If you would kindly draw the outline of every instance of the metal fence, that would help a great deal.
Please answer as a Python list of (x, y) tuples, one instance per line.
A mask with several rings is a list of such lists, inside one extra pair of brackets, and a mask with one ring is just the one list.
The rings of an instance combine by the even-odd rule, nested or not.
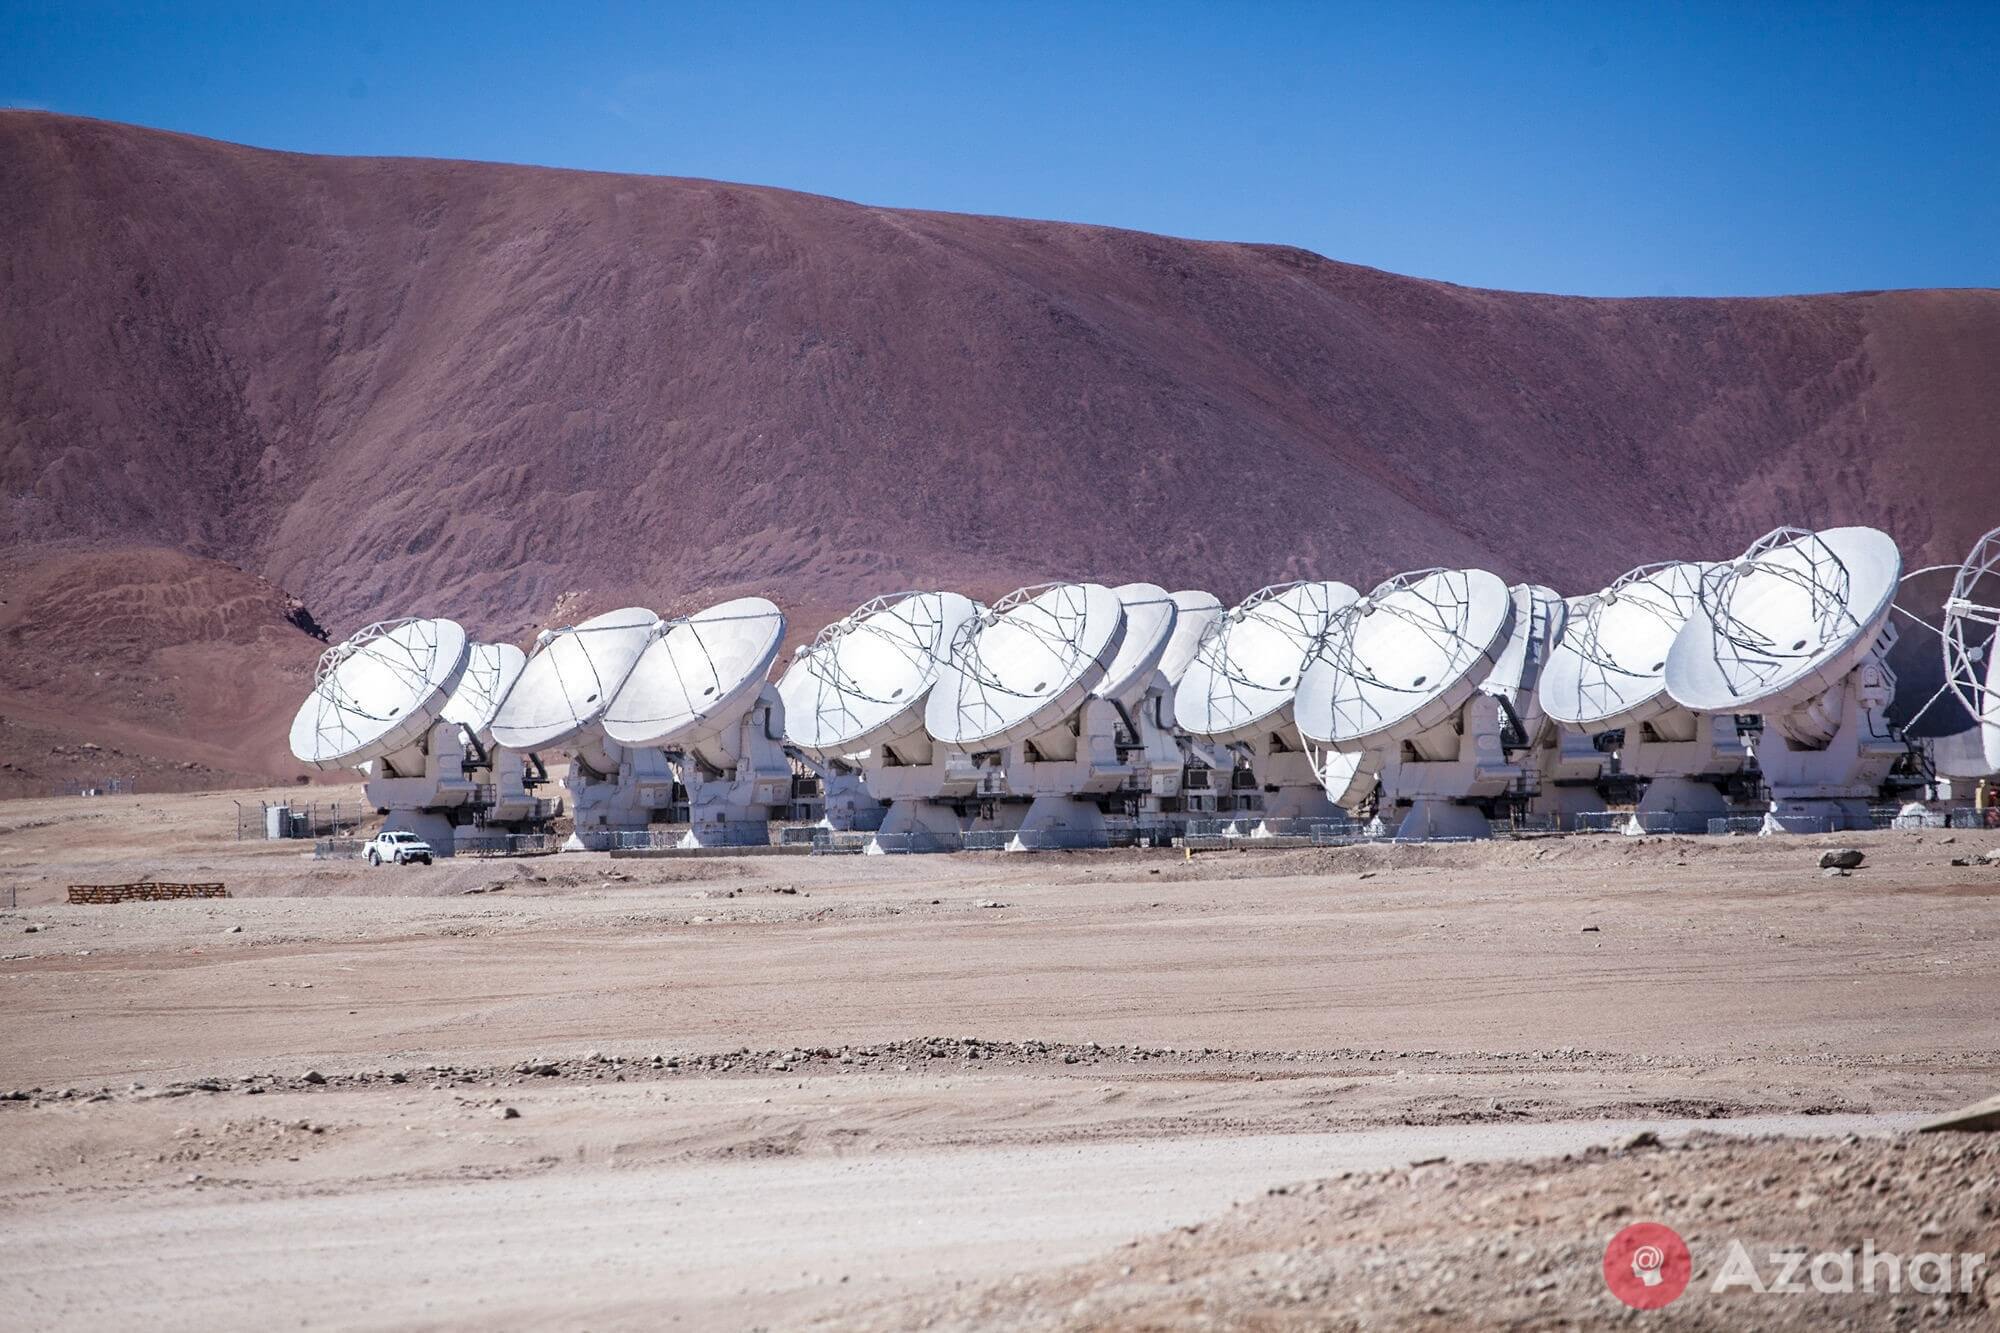
[[(655, 829), (610, 831), (610, 840), (604, 850), (671, 850), (679, 847), (682, 839), (687, 836), (688, 831), (685, 827)], [(589, 850), (601, 850), (592, 845)]]
[(1791, 814), (1782, 816), (1765, 816), (1764, 831), (1775, 833), (1804, 834), (1820, 834), (1838, 831), (1838, 826), (1834, 818), (1828, 816)]
[(864, 850), (879, 854), (915, 854), (956, 852), (965, 850), (964, 835), (957, 833), (945, 833), (930, 831), (914, 831), (898, 834), (872, 833), (865, 835)]
[(940, 833), (922, 830), (902, 833), (884, 833), (866, 830), (836, 830), (815, 827), (810, 845), (812, 855), (902, 854), (955, 852), (965, 849), (963, 836), (955, 833)]
[(546, 833), (522, 834), (499, 832), (482, 832), (469, 837), (461, 836), (454, 840), (454, 855), (481, 858), (553, 854), (560, 849), (561, 841), (556, 835)]
[(1701, 816), (1686, 815), (1672, 811), (1606, 811), (1581, 813), (1571, 816), (1572, 832), (1662, 835), (1681, 833), (1697, 833), (1702, 831)]
[(279, 837), (300, 839), (339, 838), (353, 831), (371, 811), (367, 806), (334, 802), (299, 805), (286, 802), (260, 802), (254, 804), (236, 803), (237, 840), (261, 840), (269, 838), (273, 810), (278, 812)]
[(139, 776), (133, 774), (84, 779), (70, 779), (56, 785), (51, 794), (56, 796), (91, 797), (136, 794)]
[(1964, 806), (1939, 808), (1905, 806), (1901, 807), (1874, 807), (1869, 811), (1873, 828), (1910, 830), (1933, 829), (2000, 829), (2000, 807), (1983, 810)]
[(323, 838), (314, 840), (313, 855), (314, 860), (357, 859), (362, 853), (364, 840), (356, 838)]
[(1173, 826), (1162, 824), (1148, 824), (1132, 826), (1114, 827), (1107, 831), (1107, 846), (1113, 848), (1165, 848), (1173, 846), (1174, 834)]
[(765, 820), (716, 820), (701, 825), (697, 835), (707, 840), (704, 845), (742, 847), (771, 845), (771, 824)]
[(1520, 834), (1553, 834), (1561, 831), (1559, 818), (1555, 815), (1518, 814), (1509, 819), (1488, 820), (1493, 835), (1502, 837)]
[(1765, 818), (1761, 815), (1712, 818), (1708, 822), (1707, 831), (1710, 836), (1748, 835), (1763, 833)]
[(1809, 834), (1836, 832), (1833, 817), (1814, 815), (1789, 815), (1781, 817), (1760, 814), (1709, 819), (1707, 829), (1710, 836), (1718, 836), (1773, 833), (1778, 834)]
[[(1078, 830), (975, 829), (962, 834), (962, 849), (968, 851), (1003, 851), (1007, 850), (1050, 851), (1096, 850), (1112, 846), (1136, 846), (1136, 837), (1130, 832), (1121, 835), (1114, 831), (1093, 832)], [(1112, 837), (1122, 837), (1122, 841), (1112, 842)]]
[(1572, 817), (1572, 831), (1579, 833), (1618, 833), (1623, 831), (1633, 816), (1633, 812), (1627, 811), (1580, 812)]

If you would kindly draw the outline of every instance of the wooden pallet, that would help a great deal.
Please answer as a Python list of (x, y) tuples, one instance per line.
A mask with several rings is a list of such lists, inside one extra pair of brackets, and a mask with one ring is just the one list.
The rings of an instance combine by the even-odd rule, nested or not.
[(130, 901), (149, 901), (194, 898), (230, 898), (224, 883), (179, 883), (141, 882), (115, 885), (68, 885), (68, 902), (72, 904), (103, 904)]

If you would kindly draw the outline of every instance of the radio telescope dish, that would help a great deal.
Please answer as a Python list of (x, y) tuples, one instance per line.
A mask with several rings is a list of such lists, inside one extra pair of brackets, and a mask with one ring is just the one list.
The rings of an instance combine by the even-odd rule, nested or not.
[(978, 604), (952, 591), (910, 592), (873, 599), (822, 631), (802, 650), (776, 686), (785, 706), (787, 740), (819, 758), (864, 752), (922, 727), (922, 705), (936, 679), (960, 625), (978, 613)]
[(560, 746), (576, 739), (598, 721), (646, 648), (659, 618), (647, 608), (627, 607), (590, 618), (573, 627), (545, 632), (489, 727), (497, 743), (510, 749), (533, 750)]
[(446, 619), (403, 619), (372, 624), (321, 654), (312, 691), (295, 716), (290, 733), (290, 749), (299, 760), (320, 771), (349, 767), (407, 748), (422, 739), (439, 717), (466, 669), (468, 638), (460, 626)]
[(1170, 643), (1178, 614), (1176, 604), (1166, 590), (1150, 583), (1131, 583), (1112, 589), (1124, 609), (1125, 627), (1120, 646), (1102, 681), (1091, 692), (1096, 696), (1129, 705), (1143, 694)]
[(1359, 594), (1345, 583), (1310, 581), (1265, 587), (1215, 621), (1201, 641), (1193, 662), (1186, 669), (1176, 689), (1175, 714), (1179, 725), (1190, 734), (1227, 742), (1248, 735), (1292, 705), (1300, 678), (1331, 618), (1357, 600)]
[(1695, 562), (1662, 562), (1631, 569), (1601, 593), (1576, 600), (1541, 675), (1538, 694), (1544, 712), (1555, 720), (1586, 732), (1603, 732), (1636, 725), (1675, 706), (1666, 692), (1665, 672), (1668, 655), (1680, 631), (1697, 609), (1701, 577), (1709, 565)]
[(937, 742), (962, 748), (997, 749), (1048, 731), (1080, 706), (1100, 682), (1122, 643), (1125, 618), (1123, 604), (1110, 588), (1097, 584), (1060, 583), (1019, 589), (963, 623), (955, 633), (949, 656), (926, 702), (926, 729)]
[(526, 653), (511, 644), (474, 643), (470, 645), (465, 669), (458, 686), (442, 709), (443, 720), (461, 725), (475, 737), (482, 735), (493, 720), (526, 665)]
[(1300, 683), (1294, 716), (1305, 739), (1346, 749), (1368, 749), (1370, 743), (1421, 733), (1448, 720), (1464, 706), (1490, 673), (1512, 627), (1515, 603), (1505, 582), (1483, 569), (1431, 569), (1399, 574), (1341, 612), (1331, 624)]
[(1710, 566), (1701, 579), (1696, 608), (1669, 651), (1664, 674), (1671, 697), (1686, 708), (1713, 713), (1750, 712), (1784, 714), (1830, 689), (1868, 658), (1890, 610), (1903, 567), (1899, 550), (1886, 534), (1867, 527), (1845, 527), (1816, 532), (1780, 527), (1759, 540), (1740, 558)]
[(2000, 771), (2000, 528), (1995, 528), (1976, 542), (1956, 573), (1945, 607), (1943, 643), (1945, 677), (1955, 696), (1974, 720), (1988, 771)]
[(757, 596), (731, 600), (690, 615), (661, 622), (652, 629), (649, 643), (604, 713), (601, 726), (612, 739), (626, 745), (664, 747), (697, 744), (719, 728), (737, 720), (764, 684), (785, 634), (785, 616), (774, 603)]
[(1543, 716), (1536, 688), (1554, 645), (1561, 638), (1568, 615), (1568, 603), (1553, 590), (1542, 585), (1520, 584), (1509, 588), (1514, 607), (1512, 628), (1504, 646), (1496, 656), (1493, 670), (1480, 689), (1503, 698), (1524, 720)]
[(1158, 667), (1171, 685), (1177, 685), (1193, 661), (1207, 630), (1222, 617), (1225, 608), (1213, 594), (1197, 590), (1173, 592), (1172, 597), (1176, 610), (1173, 632)]

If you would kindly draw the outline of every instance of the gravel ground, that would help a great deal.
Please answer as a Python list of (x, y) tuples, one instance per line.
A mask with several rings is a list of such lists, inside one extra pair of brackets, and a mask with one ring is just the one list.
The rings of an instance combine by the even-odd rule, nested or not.
[[(1677, 1147), (1635, 1146), (1531, 1163), (1434, 1163), (1280, 1187), (1215, 1219), (1132, 1242), (1108, 1259), (931, 1299), (842, 1314), (844, 1326), (1012, 1329), (1584, 1329), (1624, 1323), (1681, 1329), (1849, 1330), (1994, 1327), (2000, 1323), (2000, 1138), (1948, 1134), (1834, 1139), (1692, 1140)], [(1683, 1236), (1693, 1259), (1692, 1281), (1664, 1312), (1634, 1312), (1613, 1295), (1602, 1272), (1606, 1245), (1619, 1230), (1639, 1220), (1662, 1221)], [(1908, 1262), (1923, 1254), (1949, 1254), (1950, 1291), (1914, 1291), (1912, 1279), (1935, 1287), (1940, 1269), (1928, 1261), (1892, 1292), (1887, 1268), (1877, 1264), (1875, 1292), (1861, 1289), (1863, 1243)], [(1851, 1261), (1856, 1291), (1815, 1291), (1811, 1258), (1789, 1279), (1776, 1253), (1836, 1254), (1818, 1268), (1825, 1285), (1842, 1286)], [(1740, 1241), (1756, 1276), (1714, 1291)], [(1994, 1256), (1968, 1270), (1964, 1255)]]

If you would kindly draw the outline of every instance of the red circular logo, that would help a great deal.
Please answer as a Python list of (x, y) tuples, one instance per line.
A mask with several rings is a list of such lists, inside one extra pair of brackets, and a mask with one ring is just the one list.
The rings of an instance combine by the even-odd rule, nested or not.
[(1626, 1305), (1641, 1310), (1664, 1308), (1686, 1289), (1692, 1275), (1692, 1258), (1681, 1236), (1664, 1225), (1648, 1222), (1629, 1225), (1614, 1236), (1607, 1247), (1603, 1262), (1604, 1277), (1610, 1290)]

